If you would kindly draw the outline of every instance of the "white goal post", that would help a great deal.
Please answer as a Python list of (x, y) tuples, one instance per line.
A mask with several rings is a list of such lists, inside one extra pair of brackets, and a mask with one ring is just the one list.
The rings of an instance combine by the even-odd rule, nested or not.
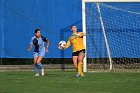
[[(107, 51), (108, 56), (110, 64), (110, 66), (109, 70), (112, 70), (112, 61), (110, 55), (110, 51), (108, 43), (106, 36), (105, 30), (104, 27), (104, 23), (102, 19), (102, 16), (100, 10), (100, 4), (99, 6), (98, 2), (140, 2), (140, 0), (82, 0), (82, 26), (83, 32), (87, 33), (86, 32), (86, 6), (85, 8), (86, 4), (86, 3), (91, 2), (93, 2), (97, 4), (97, 7), (99, 15), (101, 25), (104, 37)], [(87, 57), (85, 52), (85, 56), (83, 64), (83, 71), (86, 72), (87, 72)], [(85, 36), (83, 41), (85, 46), (86, 48), (86, 38)]]

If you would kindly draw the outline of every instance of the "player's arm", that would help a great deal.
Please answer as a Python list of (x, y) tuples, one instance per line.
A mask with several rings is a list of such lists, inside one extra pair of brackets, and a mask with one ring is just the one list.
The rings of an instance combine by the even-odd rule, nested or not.
[(29, 52), (32, 48), (33, 46), (31, 43), (28, 49)]
[(87, 33), (81, 32), (77, 34), (77, 37), (82, 37), (87, 35), (85, 34)]
[(81, 31), (81, 36), (86, 36), (86, 33), (82, 32)]
[(46, 52), (48, 52), (49, 44), (50, 46), (50, 41), (48, 40), (47, 39), (46, 44), (47, 42), (46, 49), (45, 48)]
[(78, 32), (80, 33), (73, 34), (73, 36), (80, 37), (86, 36), (86, 33), (82, 32)]
[(32, 38), (29, 46), (28, 51), (30, 51), (32, 49), (33, 45), (33, 39), (35, 38)]
[(69, 39), (66, 44), (64, 49), (68, 48), (69, 47), (71, 43)]

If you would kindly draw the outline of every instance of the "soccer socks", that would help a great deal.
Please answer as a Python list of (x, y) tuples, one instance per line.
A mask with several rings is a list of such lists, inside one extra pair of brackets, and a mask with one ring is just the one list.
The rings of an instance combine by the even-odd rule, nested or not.
[(44, 69), (42, 64), (40, 63), (38, 64), (37, 65), (41, 68), (39, 69)]
[(78, 73), (80, 76), (84, 76), (82, 69), (83, 67), (83, 62), (78, 62)]
[(39, 67), (40, 67), (42, 76), (44, 76), (45, 72), (44, 71), (43, 65), (41, 63), (37, 64)]
[(34, 66), (35, 73), (38, 74), (39, 74), (38, 67), (38, 65), (36, 63)]

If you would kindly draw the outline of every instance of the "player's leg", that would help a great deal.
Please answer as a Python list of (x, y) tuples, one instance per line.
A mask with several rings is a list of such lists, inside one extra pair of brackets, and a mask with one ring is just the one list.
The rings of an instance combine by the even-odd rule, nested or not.
[(77, 71), (77, 74), (74, 76), (78, 77), (79, 76), (78, 69), (78, 63), (77, 65), (78, 61), (78, 51), (75, 52), (74, 51), (72, 55), (73, 63)]
[(37, 58), (38, 57), (34, 56), (34, 66), (35, 76), (39, 76), (39, 74), (37, 62)]
[(43, 58), (43, 56), (39, 56), (37, 60), (37, 65), (40, 67), (42, 76), (44, 76), (45, 72), (44, 74), (44, 69), (42, 64), (41, 63), (41, 62)]
[(78, 56), (73, 56), (72, 59), (73, 59), (73, 63), (76, 69), (77, 73), (75, 76), (75, 77), (79, 77), (80, 74), (78, 72), (78, 63), (77, 65), (78, 61)]
[(41, 62), (45, 55), (45, 48), (44, 48), (40, 50), (38, 59), (37, 60), (37, 65), (40, 67), (42, 76), (44, 76), (45, 72), (44, 71), (43, 64), (42, 66)]
[(79, 75), (83, 77), (84, 76), (83, 71), (83, 60), (85, 56), (85, 52), (83, 51), (82, 50), (79, 54), (78, 59), (78, 73), (81, 74)]
[(75, 66), (76, 72), (78, 70), (77, 67), (77, 62), (78, 56), (74, 56), (72, 57), (74, 68)]

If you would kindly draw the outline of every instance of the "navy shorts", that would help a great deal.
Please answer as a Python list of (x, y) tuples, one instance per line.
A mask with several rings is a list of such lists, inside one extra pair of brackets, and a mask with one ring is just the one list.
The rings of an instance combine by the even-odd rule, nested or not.
[(85, 49), (83, 49), (72, 53), (72, 56), (79, 56), (79, 52), (80, 54), (81, 52), (85, 53)]

